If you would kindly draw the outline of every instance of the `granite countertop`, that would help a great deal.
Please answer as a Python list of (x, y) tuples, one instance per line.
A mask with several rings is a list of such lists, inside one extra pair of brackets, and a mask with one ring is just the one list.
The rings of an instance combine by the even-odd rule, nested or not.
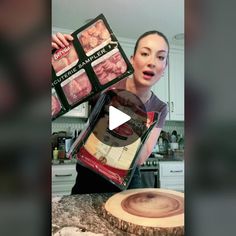
[(73, 158), (74, 159), (70, 159), (56, 160), (51, 160), (51, 164), (54, 165), (70, 165), (78, 163), (77, 162), (77, 160)]
[(98, 194), (83, 194), (67, 196), (64, 196), (60, 198), (56, 197), (52, 199), (52, 235), (56, 234), (60, 230), (65, 227), (76, 227), (82, 232), (86, 233), (91, 232), (95, 234), (107, 236), (127, 235), (129, 236), (134, 235), (120, 230), (111, 225), (101, 214), (101, 206), (105, 203), (107, 199), (113, 195), (112, 193), (100, 193)]
[(162, 155), (154, 153), (151, 154), (151, 157), (157, 157), (159, 161), (184, 161), (184, 153), (182, 152), (173, 152), (169, 154), (162, 154)]
[(160, 161), (184, 161), (184, 156), (170, 155), (163, 155), (165, 156), (161, 159), (158, 160)]

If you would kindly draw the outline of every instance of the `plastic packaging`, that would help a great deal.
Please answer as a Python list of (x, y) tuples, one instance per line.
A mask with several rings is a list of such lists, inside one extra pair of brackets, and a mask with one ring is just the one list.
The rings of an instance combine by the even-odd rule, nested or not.
[(184, 138), (182, 134), (180, 135), (179, 144), (179, 149), (182, 150), (184, 149)]
[(80, 104), (88, 100), (93, 96), (132, 74), (134, 70), (129, 60), (126, 56), (118, 41), (106, 20), (103, 14), (101, 14), (91, 21), (71, 34), (74, 39), (67, 47), (52, 51), (51, 64), (52, 62), (52, 107), (51, 116), (53, 120), (61, 116)]
[[(96, 104), (83, 131), (82, 131), (70, 150), (71, 157), (75, 155), (79, 164), (97, 173), (118, 187), (123, 190), (127, 188), (136, 167), (139, 154), (143, 148), (151, 130), (153, 129), (158, 119), (158, 114), (154, 112), (145, 113), (146, 117), (144, 121), (141, 113), (135, 113), (134, 120), (126, 122), (124, 126), (122, 126), (119, 134), (112, 132), (106, 128), (109, 119), (108, 116), (108, 108), (111, 104), (112, 100), (112, 91), (111, 90), (102, 94)], [(122, 132), (125, 132), (130, 137), (136, 137), (134, 142), (127, 145), (122, 136)], [(105, 143), (100, 140), (104, 140), (109, 140)], [(101, 137), (97, 139), (96, 133)]]

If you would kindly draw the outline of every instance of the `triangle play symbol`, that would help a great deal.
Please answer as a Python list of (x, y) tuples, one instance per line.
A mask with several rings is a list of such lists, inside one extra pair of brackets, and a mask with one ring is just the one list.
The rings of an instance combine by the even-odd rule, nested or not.
[(112, 130), (123, 124), (131, 119), (131, 117), (126, 114), (118, 109), (112, 106), (109, 106), (109, 129)]

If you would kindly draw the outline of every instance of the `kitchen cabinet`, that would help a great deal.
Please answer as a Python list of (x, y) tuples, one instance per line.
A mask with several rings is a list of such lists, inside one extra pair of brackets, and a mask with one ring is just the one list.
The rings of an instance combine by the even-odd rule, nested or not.
[(89, 108), (87, 107), (89, 107), (88, 102), (85, 102), (81, 104), (70, 111), (63, 115), (65, 117), (71, 117), (86, 118), (88, 117), (88, 112)]
[(60, 164), (58, 165), (52, 165), (52, 197), (58, 196), (69, 195), (71, 194), (71, 190), (75, 183), (76, 178), (77, 174), (76, 169), (76, 165), (74, 164)]
[(170, 120), (184, 120), (184, 55), (183, 50), (175, 50), (177, 49), (170, 51), (169, 58), (169, 88), (169, 115)]
[(159, 164), (159, 176), (160, 188), (169, 189), (177, 191), (184, 191), (184, 161), (160, 161)]
[(182, 48), (171, 48), (169, 55), (169, 64), (163, 76), (153, 87), (153, 92), (163, 101), (168, 104), (168, 110), (169, 112), (166, 120), (184, 121), (184, 53)]

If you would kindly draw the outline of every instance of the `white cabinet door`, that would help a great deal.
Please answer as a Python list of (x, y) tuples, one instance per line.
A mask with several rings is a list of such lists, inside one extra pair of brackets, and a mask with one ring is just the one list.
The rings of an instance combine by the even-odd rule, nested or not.
[(177, 120), (184, 121), (184, 54), (182, 49), (171, 49), (169, 56), (169, 65), (165, 72), (164, 76), (153, 86), (152, 90), (158, 98), (162, 100), (163, 102), (167, 103), (169, 112), (167, 116), (166, 120)]
[[(161, 78), (152, 88), (153, 93), (161, 100), (166, 103), (167, 103), (168, 107), (169, 110), (169, 100), (168, 83), (169, 83), (168, 80), (168, 69), (167, 67), (164, 75), (165, 76), (161, 77)], [(166, 120), (169, 120), (169, 113), (166, 118)]]
[(184, 163), (181, 161), (166, 162), (168, 161), (164, 162), (159, 162), (160, 174), (160, 178), (161, 178), (184, 177)]
[(169, 111), (170, 119), (173, 120), (178, 120), (183, 121), (184, 119), (184, 55), (183, 50), (172, 50), (174, 51), (170, 51), (169, 60), (169, 100)]
[(88, 117), (88, 102), (85, 102), (81, 104), (70, 111), (63, 115), (65, 117), (71, 117), (86, 118)]
[(177, 191), (184, 191), (184, 162), (182, 161), (160, 161), (159, 164), (159, 174), (160, 188), (176, 190)]
[(52, 165), (52, 194), (53, 198), (55, 196), (69, 195), (71, 194), (71, 190), (75, 183), (77, 173), (75, 164), (62, 164), (60, 165)]

